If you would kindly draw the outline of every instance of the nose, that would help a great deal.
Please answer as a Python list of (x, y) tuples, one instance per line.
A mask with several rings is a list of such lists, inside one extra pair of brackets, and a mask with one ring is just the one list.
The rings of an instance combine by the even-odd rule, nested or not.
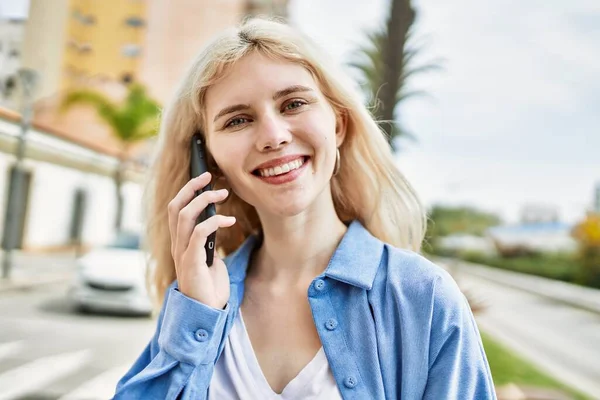
[(277, 150), (286, 144), (289, 144), (292, 140), (292, 135), (287, 124), (282, 117), (270, 112), (264, 114), (259, 123), (256, 143), (257, 149), (262, 152), (263, 151)]

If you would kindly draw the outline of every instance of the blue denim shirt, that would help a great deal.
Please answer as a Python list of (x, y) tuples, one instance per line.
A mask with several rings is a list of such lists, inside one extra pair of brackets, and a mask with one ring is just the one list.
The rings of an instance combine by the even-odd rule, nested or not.
[[(335, 379), (344, 399), (434, 399), (496, 399), (493, 382), (478, 330), (468, 303), (452, 278), (447, 272), (416, 253), (395, 248), (374, 237), (357, 221), (353, 220), (324, 272), (312, 281), (307, 294), (316, 328)], [(226, 258), (231, 284), (231, 294), (225, 309), (218, 310), (187, 297), (177, 290), (176, 281), (169, 288), (158, 320), (156, 332), (144, 351), (117, 385), (115, 399), (206, 399), (215, 363), (221, 353), (244, 295), (244, 279), (251, 254), (260, 239), (252, 235), (233, 253)]]

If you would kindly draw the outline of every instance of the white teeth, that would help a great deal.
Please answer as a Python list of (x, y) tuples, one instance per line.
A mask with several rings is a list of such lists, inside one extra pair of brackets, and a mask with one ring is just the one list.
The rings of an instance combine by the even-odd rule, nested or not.
[(273, 168), (262, 169), (258, 171), (262, 177), (266, 177), (280, 175), (299, 168), (304, 162), (303, 157), (296, 160)]

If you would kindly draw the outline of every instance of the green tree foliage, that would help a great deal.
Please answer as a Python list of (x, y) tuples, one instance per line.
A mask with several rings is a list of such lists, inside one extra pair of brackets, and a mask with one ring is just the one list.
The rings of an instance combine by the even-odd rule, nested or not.
[(436, 205), (432, 207), (429, 214), (427, 234), (426, 236), (431, 244), (435, 245), (435, 242), (438, 238), (452, 234), (461, 233), (482, 236), (488, 228), (501, 224), (501, 220), (498, 216), (469, 207), (448, 207)]
[(414, 59), (420, 53), (420, 48), (409, 44), (413, 35), (413, 25), (416, 14), (409, 0), (392, 0), (388, 19), (384, 28), (367, 34), (367, 44), (358, 50), (349, 65), (358, 71), (362, 78), (369, 106), (373, 108), (373, 113), (393, 150), (397, 150), (394, 139), (401, 137), (415, 139), (399, 123), (400, 118), (398, 108), (399, 103), (412, 96), (426, 94), (422, 91), (411, 91), (407, 89), (408, 78), (412, 75), (438, 69), (438, 61), (418, 66), (414, 66)]
[(156, 135), (158, 126), (158, 117), (160, 113), (160, 105), (148, 95), (144, 86), (140, 84), (131, 84), (128, 89), (128, 93), (123, 102), (117, 103), (102, 93), (93, 90), (83, 89), (69, 92), (62, 100), (60, 110), (64, 112), (76, 105), (91, 105), (96, 111), (98, 116), (111, 131), (121, 144), (121, 149), (119, 157), (119, 164), (114, 176), (117, 200), (117, 211), (115, 221), (115, 226), (118, 231), (122, 229), (123, 205), (123, 197), (121, 191), (123, 176), (129, 148), (133, 144), (147, 139)]

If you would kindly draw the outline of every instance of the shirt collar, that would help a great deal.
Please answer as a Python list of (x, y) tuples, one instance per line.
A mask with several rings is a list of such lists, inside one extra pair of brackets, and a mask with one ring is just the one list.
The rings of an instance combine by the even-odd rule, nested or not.
[[(372, 235), (358, 220), (354, 220), (349, 225), (347, 230), (335, 251), (324, 273), (328, 277), (367, 290), (371, 289), (380, 263), (383, 251), (383, 243)], [(242, 282), (245, 278), (249, 261), (253, 251), (260, 241), (258, 235), (250, 235), (238, 249), (228, 257), (229, 261), (227, 263), (231, 282), (236, 284)]]

